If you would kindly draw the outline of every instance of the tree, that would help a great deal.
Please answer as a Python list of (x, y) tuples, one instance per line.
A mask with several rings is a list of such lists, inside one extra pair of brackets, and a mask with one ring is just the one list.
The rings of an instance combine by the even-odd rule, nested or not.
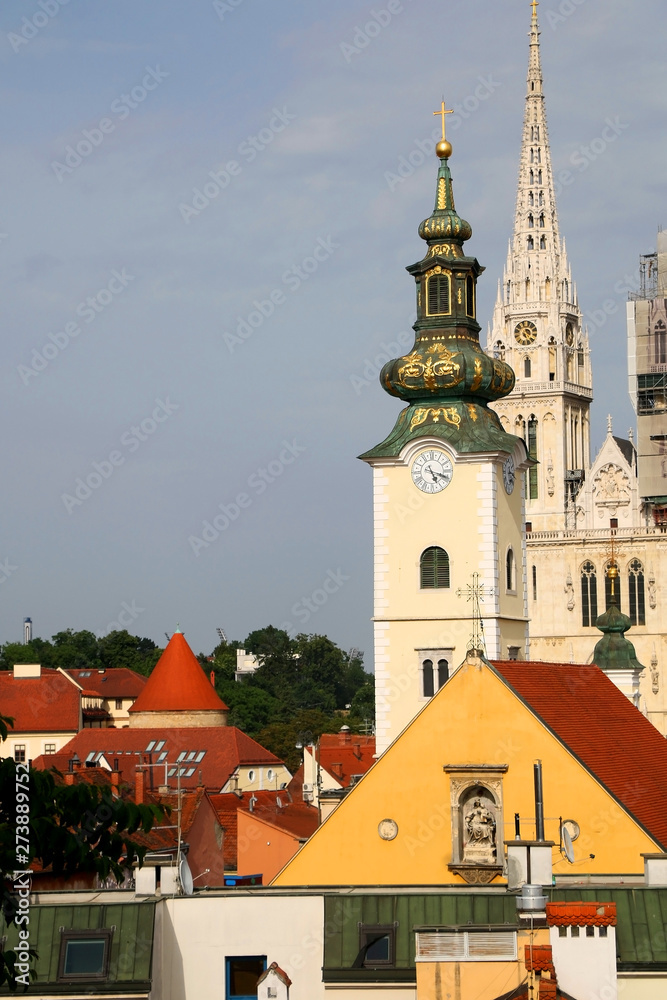
[(260, 731), (257, 738), (260, 743), (282, 760), (291, 772), (295, 773), (302, 761), (303, 750), (297, 747), (298, 743), (316, 741), (324, 732), (338, 732), (342, 723), (340, 716), (331, 716), (324, 712), (310, 709), (301, 711), (288, 721), (272, 723)]
[[(16, 923), (19, 912), (18, 900), (11, 888), (16, 873), (27, 870), (34, 859), (58, 875), (71, 875), (77, 872), (95, 872), (102, 880), (111, 876), (118, 881), (123, 881), (125, 869), (142, 862), (146, 849), (133, 841), (132, 835), (140, 831), (149, 832), (155, 820), (162, 817), (166, 811), (152, 805), (138, 805), (121, 798), (114, 798), (110, 786), (99, 787), (85, 783), (70, 786), (56, 784), (57, 772), (33, 770), (6, 757), (0, 761), (0, 903), (3, 915), (8, 924)], [(17, 988), (15, 968), (16, 954), (11, 950), (0, 953), (0, 985), (7, 983), (12, 990)], [(9, 720), (0, 716), (0, 739), (6, 740)]]

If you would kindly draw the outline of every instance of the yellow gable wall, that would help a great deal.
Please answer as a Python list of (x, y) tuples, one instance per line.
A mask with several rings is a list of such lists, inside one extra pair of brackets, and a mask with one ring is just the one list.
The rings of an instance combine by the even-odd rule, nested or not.
[[(642, 852), (656, 851), (657, 846), (487, 665), (464, 663), (378, 761), (274, 881), (276, 885), (328, 885), (437, 884), (463, 882), (446, 868), (452, 859), (450, 781), (443, 765), (474, 764), (508, 764), (503, 780), (504, 830), (499, 817), (497, 835), (502, 854), (502, 841), (514, 837), (514, 812), (522, 816), (522, 838), (531, 839), (535, 837), (534, 820), (533, 761), (543, 760), (546, 839), (555, 841), (554, 869), (557, 874), (638, 873), (643, 870)], [(577, 821), (581, 828), (581, 837), (574, 842), (575, 861), (586, 859), (573, 867), (559, 856), (559, 816)], [(378, 824), (387, 817), (398, 823), (399, 835), (392, 841), (383, 841), (378, 834)]]

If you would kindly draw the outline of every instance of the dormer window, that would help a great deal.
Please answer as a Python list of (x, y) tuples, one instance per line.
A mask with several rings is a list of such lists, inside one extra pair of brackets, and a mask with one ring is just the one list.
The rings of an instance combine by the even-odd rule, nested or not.
[(428, 315), (432, 316), (439, 315), (447, 315), (451, 313), (451, 292), (450, 279), (449, 275), (443, 274), (436, 274), (429, 277), (427, 281), (427, 305)]

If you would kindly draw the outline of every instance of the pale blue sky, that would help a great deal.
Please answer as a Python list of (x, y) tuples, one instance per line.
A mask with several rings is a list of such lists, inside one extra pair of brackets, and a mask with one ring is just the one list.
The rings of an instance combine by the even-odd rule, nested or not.
[[(479, 320), (489, 320), (511, 230), (524, 100), (530, 6), (523, 0), (382, 0), (374, 5), (351, 0), (117, 1), (111, 3), (5, 0), (0, 10), (3, 127), (1, 248), (4, 326), (0, 373), (5, 449), (5, 480), (0, 577), (0, 641), (19, 638), (25, 614), (43, 637), (67, 626), (103, 631), (129, 606), (120, 623), (159, 642), (180, 623), (195, 650), (211, 651), (219, 624), (235, 639), (267, 623), (328, 634), (344, 647), (359, 646), (372, 664), (371, 472), (354, 457), (379, 442), (392, 427), (399, 405), (382, 391), (368, 363), (410, 326), (414, 284), (403, 268), (423, 255), (416, 227), (432, 208), (437, 161), (432, 157), (392, 191), (386, 177), (430, 135), (441, 96), (471, 109), (480, 86), (491, 92), (451, 132), (457, 208), (474, 228), (470, 249), (487, 269), (480, 285)], [(601, 444), (609, 411), (623, 437), (633, 418), (627, 395), (624, 285), (665, 220), (665, 6), (657, 0), (566, 0), (540, 5), (544, 70), (554, 167), (575, 177), (559, 196), (560, 219), (584, 311), (591, 319), (608, 299), (618, 310), (591, 333), (595, 384), (593, 439)], [(592, 159), (581, 151), (603, 133), (608, 117), (619, 123), (620, 137)], [(221, 504), (234, 519), (204, 546), (203, 523), (222, 515)], [(265, 304), (250, 337), (240, 338), (256, 301)], [(77, 504), (77, 479), (101, 483)], [(67, 150), (83, 141), (81, 163)]]

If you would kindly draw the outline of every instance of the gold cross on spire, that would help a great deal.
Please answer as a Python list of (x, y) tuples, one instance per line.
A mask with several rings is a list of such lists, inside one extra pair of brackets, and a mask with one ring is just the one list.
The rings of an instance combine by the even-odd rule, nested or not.
[(446, 105), (443, 99), (441, 106), (441, 110), (433, 113), (435, 117), (436, 116), (441, 116), (442, 122), (442, 142), (446, 141), (446, 115), (455, 113), (453, 109), (450, 110), (446, 109)]
[(537, 18), (537, 8), (539, 5), (539, 0), (532, 0), (531, 4), (533, 15), (532, 13), (533, 18)]

